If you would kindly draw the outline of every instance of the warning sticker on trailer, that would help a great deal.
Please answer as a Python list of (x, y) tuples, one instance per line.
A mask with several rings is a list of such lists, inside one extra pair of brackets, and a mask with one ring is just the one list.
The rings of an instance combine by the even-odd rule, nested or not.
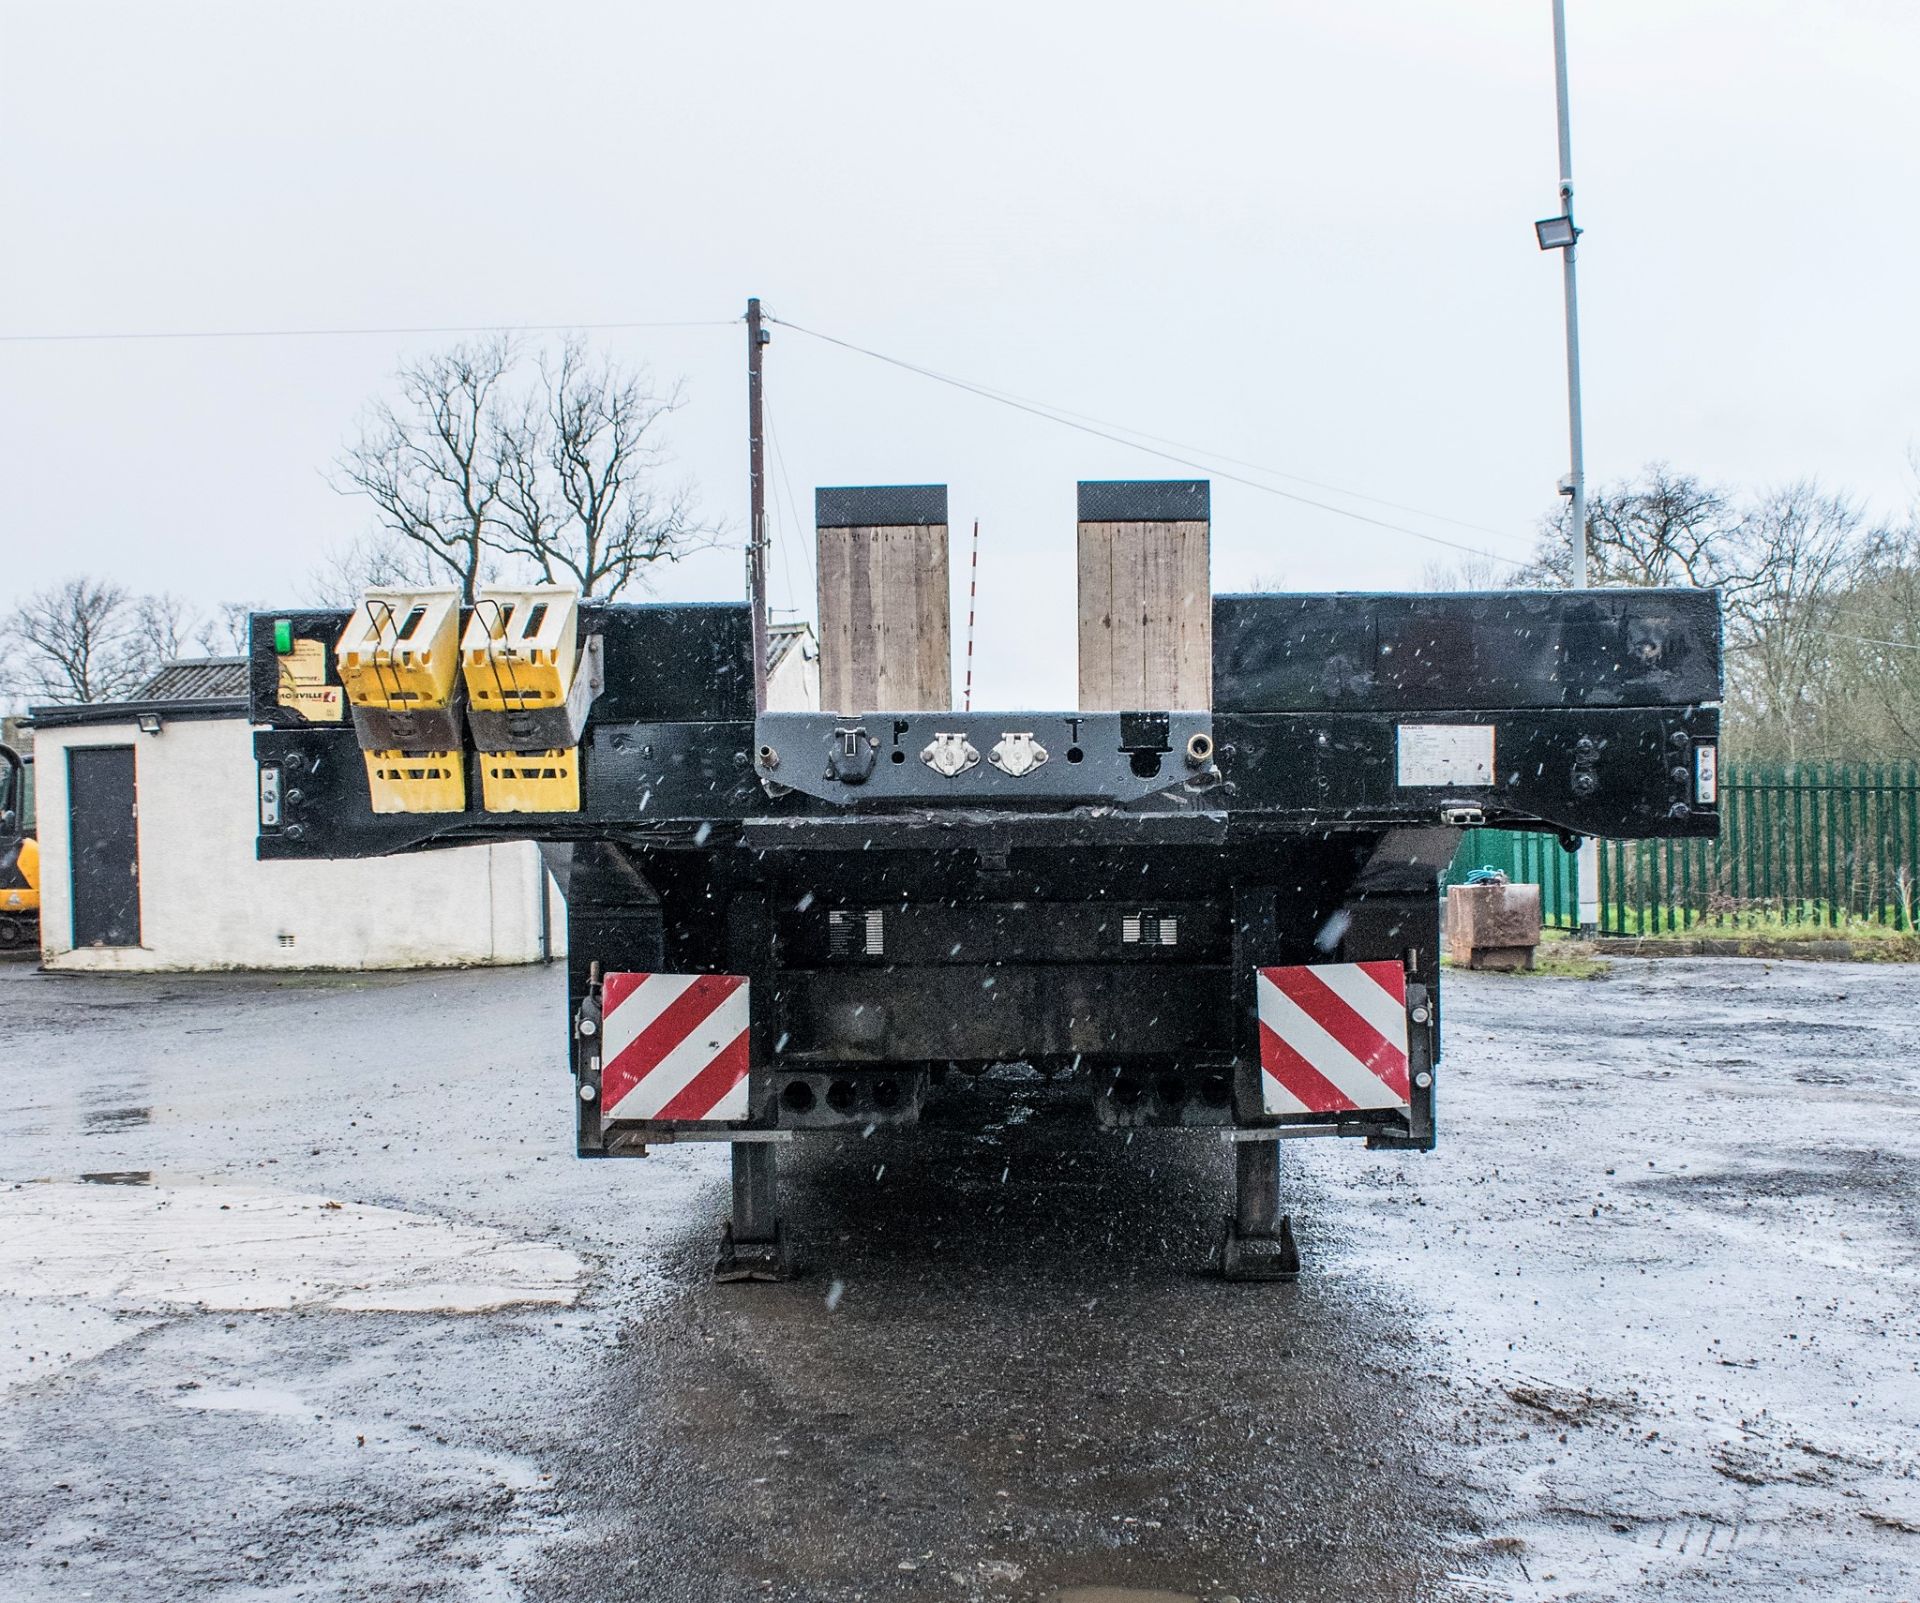
[(1402, 787), (1436, 786), (1483, 787), (1494, 784), (1495, 758), (1493, 725), (1403, 724), (1397, 727), (1397, 784)]
[(292, 651), (279, 659), (279, 706), (299, 711), (310, 722), (341, 722), (344, 717), (344, 699), (342, 686), (327, 682), (327, 648), (321, 640), (301, 639), (294, 642)]

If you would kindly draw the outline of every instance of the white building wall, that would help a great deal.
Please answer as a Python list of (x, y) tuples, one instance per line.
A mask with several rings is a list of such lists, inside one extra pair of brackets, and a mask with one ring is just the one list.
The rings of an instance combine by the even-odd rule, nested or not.
[[(169, 719), (158, 735), (142, 735), (132, 723), (40, 729), (36, 739), (44, 965), (59, 970), (352, 969), (525, 963), (541, 958), (541, 899), (549, 883), (533, 843), (466, 847), (370, 860), (291, 863), (256, 861), (257, 779), (249, 724), (241, 718)], [(82, 745), (131, 746), (135, 753), (142, 945), (137, 948), (72, 947), (67, 750)], [(564, 906), (552, 917), (553, 950), (564, 951)]]
[(767, 710), (772, 711), (818, 711), (820, 703), (818, 649), (810, 638), (784, 654), (770, 671), (767, 680)]

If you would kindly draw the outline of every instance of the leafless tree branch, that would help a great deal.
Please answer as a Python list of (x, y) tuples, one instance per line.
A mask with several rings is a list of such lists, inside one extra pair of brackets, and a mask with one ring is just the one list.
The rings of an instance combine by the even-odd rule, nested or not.
[(27, 597), (6, 622), (6, 657), (9, 692), (28, 701), (92, 702), (127, 695), (151, 674), (158, 662), (152, 628), (156, 616), (113, 582), (78, 577)]
[[(691, 489), (661, 483), (668, 458), (662, 437), (664, 421), (684, 403), (681, 386), (656, 391), (646, 370), (626, 370), (570, 338), (553, 357), (541, 356), (529, 381), (520, 381), (520, 351), (510, 340), (499, 339), (452, 349), (401, 370), (401, 404), (380, 403), (371, 408), (359, 439), (336, 463), (335, 487), (371, 500), (381, 542), (418, 548), (434, 571), (451, 576), (469, 600), (497, 565), (578, 587), (584, 595), (613, 596), (644, 578), (649, 567), (710, 543), (716, 531), (699, 519)], [(367, 547), (348, 557), (348, 567), (367, 567)]]

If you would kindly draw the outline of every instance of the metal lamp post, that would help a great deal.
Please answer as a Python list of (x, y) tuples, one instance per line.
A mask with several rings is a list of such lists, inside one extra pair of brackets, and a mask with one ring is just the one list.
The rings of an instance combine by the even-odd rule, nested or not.
[[(1581, 230), (1574, 224), (1569, 101), (1564, 0), (1552, 0), (1555, 57), (1561, 214), (1535, 223), (1539, 248), (1562, 252), (1571, 470), (1560, 489), (1570, 497), (1573, 527), (1574, 587), (1583, 589), (1589, 586), (1589, 569), (1576, 277), (1576, 243)], [(1598, 841), (1583, 839), (1578, 854), (1578, 921), (1582, 935), (1596, 934), (1600, 916)]]

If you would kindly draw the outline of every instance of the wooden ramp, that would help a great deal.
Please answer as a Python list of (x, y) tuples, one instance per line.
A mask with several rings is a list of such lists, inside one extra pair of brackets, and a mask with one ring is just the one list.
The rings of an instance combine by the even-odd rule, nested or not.
[(1210, 491), (1208, 481), (1092, 481), (1080, 483), (1078, 505), (1078, 634), (1079, 708), (1084, 711), (1210, 708), (1212, 687), (1210, 548)]
[(849, 716), (872, 711), (946, 710), (952, 707), (947, 490), (943, 485), (820, 488), (816, 492), (818, 606), (820, 625), (820, 706)]

